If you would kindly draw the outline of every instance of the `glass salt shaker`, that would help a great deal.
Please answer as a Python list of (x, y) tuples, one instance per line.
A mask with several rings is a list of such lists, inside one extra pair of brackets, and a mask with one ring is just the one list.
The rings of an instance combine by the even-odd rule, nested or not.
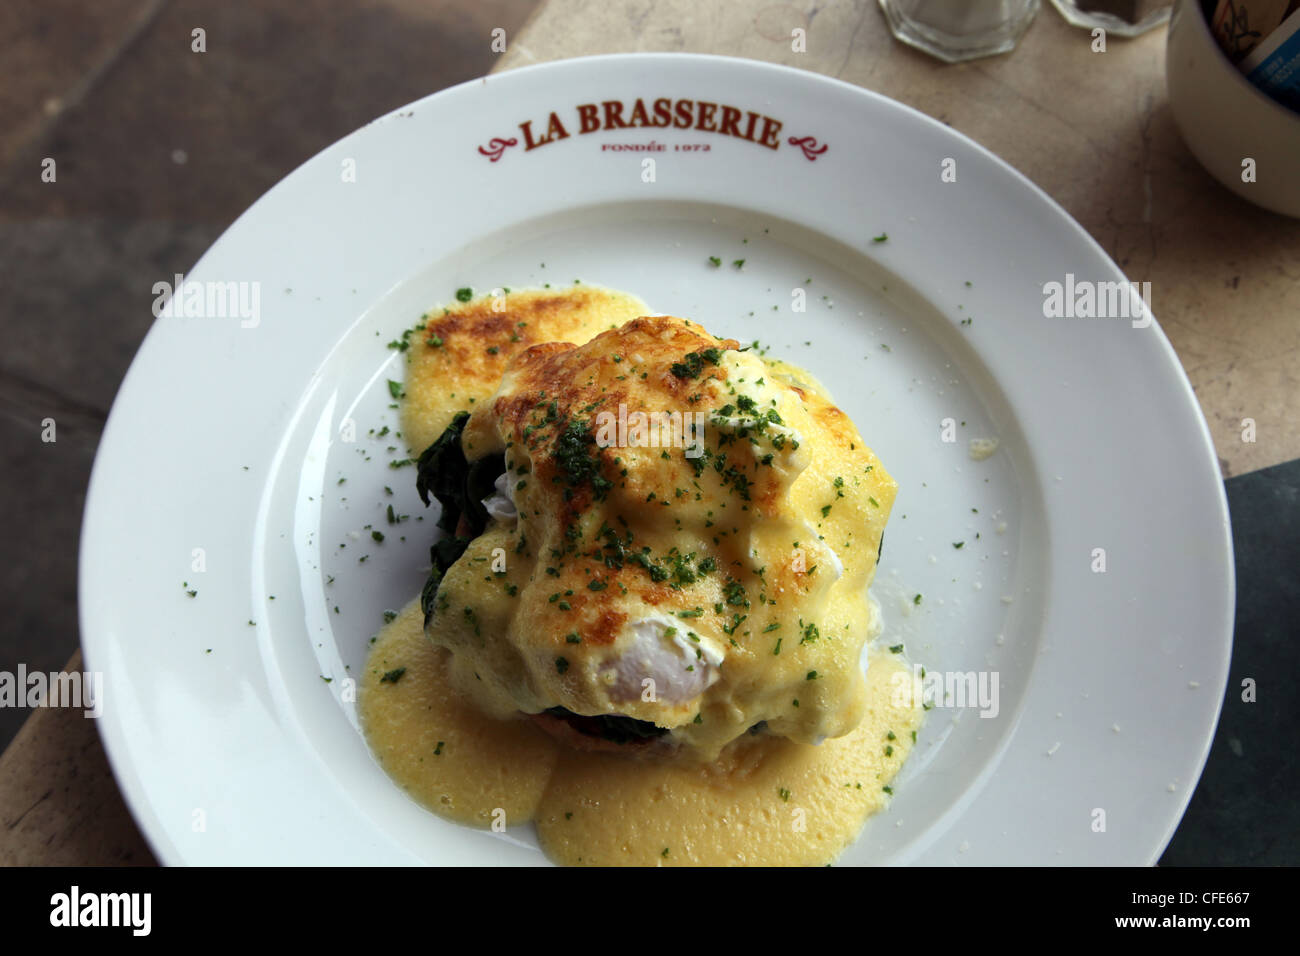
[(947, 62), (956, 62), (1003, 53), (1012, 50), (1039, 10), (1041, 0), (878, 0), (895, 38)]
[(1052, 0), (1055, 7), (1070, 24), (1087, 29), (1101, 28), (1111, 34), (1126, 37), (1134, 37), (1168, 21), (1173, 0)]

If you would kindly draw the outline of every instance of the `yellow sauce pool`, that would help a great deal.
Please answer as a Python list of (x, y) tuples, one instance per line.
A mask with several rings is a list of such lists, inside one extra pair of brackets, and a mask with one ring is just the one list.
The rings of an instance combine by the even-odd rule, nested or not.
[(417, 599), (381, 630), (368, 658), (358, 700), (363, 730), (383, 769), (418, 803), (453, 821), (476, 826), (536, 824), (542, 848), (553, 861), (566, 865), (821, 865), (831, 862), (856, 838), (867, 818), (886, 803), (886, 787), (908, 755), (922, 713), (909, 702), (895, 702), (893, 675), (905, 670), (894, 655), (874, 655), (868, 668), (866, 717), (854, 732), (814, 747), (764, 735), (742, 739), (715, 764), (704, 765), (572, 751), (559, 745), (524, 718), (499, 721), (482, 714), (443, 679), (448, 655), (425, 638)]

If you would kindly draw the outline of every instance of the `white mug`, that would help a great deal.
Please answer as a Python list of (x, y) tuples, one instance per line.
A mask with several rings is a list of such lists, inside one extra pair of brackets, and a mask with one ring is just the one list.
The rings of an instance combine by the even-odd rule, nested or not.
[(1300, 116), (1252, 85), (1219, 49), (1197, 0), (1177, 0), (1170, 20), (1166, 52), (1166, 71), (1169, 102), (1176, 122), (1188, 147), (1208, 172), (1224, 186), (1256, 205), (1293, 217), (1300, 217)]

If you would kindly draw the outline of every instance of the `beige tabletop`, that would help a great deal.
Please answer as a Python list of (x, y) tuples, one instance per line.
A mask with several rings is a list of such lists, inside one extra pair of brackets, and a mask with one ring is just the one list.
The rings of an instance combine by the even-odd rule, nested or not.
[[(693, 0), (545, 0), (501, 56), (496, 70), (599, 52), (678, 51), (749, 57), (837, 77), (909, 104), (972, 137), (1036, 182), (1086, 228), (1135, 282), (1150, 282), (1152, 308), (1182, 362), (1209, 422), (1224, 477), (1300, 457), (1296, 360), (1300, 330), (1300, 223), (1248, 206), (1212, 181), (1181, 142), (1165, 98), (1163, 28), (1132, 41), (1111, 38), (1104, 53), (1093, 52), (1090, 34), (1068, 27), (1047, 3), (1013, 54), (956, 66), (946, 66), (892, 40), (875, 0), (786, 4), (755, 0), (701, 5)], [(36, 711), (0, 759), (0, 864), (115, 864), (153, 861), (117, 791), (92, 722), (71, 709)], [(806, 53), (792, 50), (791, 30), (806, 29)], [(1256, 441), (1241, 438), (1244, 418), (1255, 421)], [(67, 668), (80, 668), (79, 653)]]

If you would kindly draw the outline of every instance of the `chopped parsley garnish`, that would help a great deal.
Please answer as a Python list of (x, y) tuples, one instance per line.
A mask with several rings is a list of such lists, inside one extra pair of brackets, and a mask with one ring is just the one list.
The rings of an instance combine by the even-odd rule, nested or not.
[(708, 348), (696, 352), (688, 353), (681, 362), (673, 364), (670, 368), (671, 373), (678, 378), (685, 379), (697, 379), (702, 372), (705, 364), (718, 365), (721, 360), (721, 350), (717, 348)]
[(724, 589), (724, 596), (728, 605), (749, 607), (750, 603), (747, 597), (744, 586), (739, 582), (734, 580), (727, 583)]
[(397, 683), (405, 673), (407, 669), (405, 666), (390, 670), (382, 675), (380, 679), (380, 683)]
[(458, 301), (464, 303), (469, 302), (473, 296), (473, 291), (471, 287), (464, 287), (457, 289), (455, 296)]
[(566, 490), (566, 499), (571, 498), (574, 487), (590, 482), (598, 500), (602, 499), (612, 485), (611, 481), (600, 474), (602, 464), (594, 450), (597, 442), (588, 429), (587, 423), (577, 418), (570, 418), (564, 427), (558, 432), (554, 446), (554, 458), (569, 486)]

